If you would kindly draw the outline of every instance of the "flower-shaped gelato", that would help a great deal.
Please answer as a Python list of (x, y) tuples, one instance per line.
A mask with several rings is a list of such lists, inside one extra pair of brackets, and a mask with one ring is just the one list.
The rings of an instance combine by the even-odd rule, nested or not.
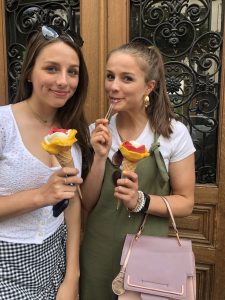
[(77, 140), (75, 136), (77, 132), (77, 130), (73, 129), (68, 129), (52, 128), (49, 132), (49, 134), (44, 137), (44, 139), (41, 144), (45, 151), (46, 150), (49, 154), (53, 154), (56, 155), (60, 153), (62, 151), (71, 147), (73, 143), (77, 141)]
[(124, 141), (120, 146), (120, 148), (119, 148), (124, 158), (128, 160), (133, 162), (137, 162), (142, 159), (150, 155), (149, 154), (149, 153), (145, 146), (146, 145), (141, 145), (137, 143), (134, 141)]

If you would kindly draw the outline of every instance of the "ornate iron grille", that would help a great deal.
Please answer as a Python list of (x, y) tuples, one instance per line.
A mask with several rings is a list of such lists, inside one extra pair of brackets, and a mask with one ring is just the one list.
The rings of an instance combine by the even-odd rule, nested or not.
[(221, 35), (222, 21), (222, 14), (225, 10), (225, 6), (222, 1), (202, 0), (191, 1), (187, 0), (169, 0), (165, 1), (151, 0), (130, 0), (130, 41), (139, 40), (149, 45), (154, 45), (158, 47), (163, 55), (165, 64), (167, 85), (168, 91), (173, 108), (179, 118), (188, 128), (193, 140), (196, 150), (195, 160), (196, 162), (196, 177), (197, 183), (216, 183), (217, 136), (218, 130), (218, 119), (220, 76), (222, 41)]
[(73, 32), (80, 33), (80, 0), (50, 1), (45, 1), (41, 0), (37, 1), (23, 0), (5, 0), (6, 16), (6, 31), (8, 55), (8, 62), (9, 102), (13, 102), (15, 95), (22, 64), (27, 38), (31, 32), (44, 24), (51, 24), (59, 27), (65, 30), (69, 29)]

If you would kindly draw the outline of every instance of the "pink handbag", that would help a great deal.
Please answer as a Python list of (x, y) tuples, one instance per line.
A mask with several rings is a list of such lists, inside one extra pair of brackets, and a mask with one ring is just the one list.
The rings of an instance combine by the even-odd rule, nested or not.
[(175, 299), (184, 300), (196, 300), (196, 288), (195, 261), (192, 249), (192, 242), (187, 239), (180, 239), (178, 233), (172, 212), (168, 202), (165, 197), (162, 197), (168, 209), (176, 236), (175, 238), (166, 237), (144, 236), (141, 235), (148, 215), (146, 215), (138, 233), (135, 235), (128, 234), (126, 237), (121, 258), (121, 271), (113, 281), (112, 286), (114, 293), (118, 295), (118, 300), (171, 300)]

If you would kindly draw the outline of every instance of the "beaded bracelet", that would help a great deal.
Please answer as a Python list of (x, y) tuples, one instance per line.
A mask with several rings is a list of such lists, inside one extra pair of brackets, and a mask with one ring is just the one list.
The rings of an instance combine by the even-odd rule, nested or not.
[(146, 199), (146, 197), (145, 197), (143, 192), (142, 191), (138, 191), (138, 198), (136, 206), (132, 210), (128, 209), (129, 212), (133, 212), (136, 213), (142, 211), (145, 205)]

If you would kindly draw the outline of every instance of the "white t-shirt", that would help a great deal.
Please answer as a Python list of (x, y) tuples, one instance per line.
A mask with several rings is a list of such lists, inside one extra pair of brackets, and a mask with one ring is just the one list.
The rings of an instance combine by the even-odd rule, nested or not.
[[(171, 124), (173, 132), (169, 138), (164, 138), (163, 136), (159, 136), (158, 141), (160, 144), (159, 148), (164, 160), (168, 171), (168, 166), (170, 162), (176, 162), (182, 160), (190, 155), (195, 152), (195, 148), (192, 141), (191, 137), (188, 131), (186, 126), (182, 123), (173, 119)], [(116, 114), (111, 117), (109, 126), (111, 130), (112, 134), (112, 146), (109, 153), (108, 157), (112, 160), (113, 154), (117, 151), (119, 147), (122, 142), (118, 133), (116, 126)], [(151, 145), (154, 140), (154, 134), (151, 129), (148, 122), (147, 123), (143, 131), (140, 135), (135, 141), (140, 144), (144, 144), (147, 149), (150, 149)], [(91, 132), (95, 128), (95, 124), (93, 122), (89, 127)]]
[[(38, 188), (45, 183), (46, 183), (50, 175), (60, 167), (50, 168), (31, 154), (23, 143), (19, 130), (10, 105), (0, 107), (0, 196), (15, 194), (14, 193), (30, 189)], [(64, 220), (64, 216), (63, 212), (58, 218), (53, 217), (52, 212), (52, 206), (47, 206), (22, 215), (11, 218), (0, 222), (0, 240), (4, 241), (20, 243), (30, 243), (41, 244), (45, 239), (53, 234)], [(77, 143), (75, 143), (72, 148), (72, 155), (74, 160), (74, 164), (81, 174), (82, 158), (80, 149)], [(0, 201), (4, 201), (3, 197)]]

